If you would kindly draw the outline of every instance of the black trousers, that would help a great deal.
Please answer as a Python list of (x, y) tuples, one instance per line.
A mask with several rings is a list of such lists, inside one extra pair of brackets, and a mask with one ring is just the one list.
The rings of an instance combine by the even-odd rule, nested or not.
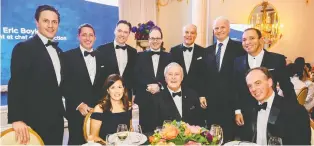
[(69, 138), (68, 145), (81, 145), (85, 143), (86, 143), (83, 133), (83, 127), (84, 119), (85, 117), (81, 115), (79, 111), (74, 112), (76, 113), (72, 113), (68, 116), (68, 120)]
[(62, 145), (63, 140), (64, 128), (64, 121), (63, 116), (58, 117), (54, 118), (55, 123), (54, 121), (52, 124), (39, 123), (34, 124), (30, 124), (31, 128), (39, 134), (39, 135), (42, 139), (45, 145)]

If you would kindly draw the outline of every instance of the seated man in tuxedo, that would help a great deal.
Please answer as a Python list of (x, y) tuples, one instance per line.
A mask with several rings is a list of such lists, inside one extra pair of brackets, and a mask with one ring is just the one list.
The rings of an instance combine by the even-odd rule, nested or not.
[(165, 79), (167, 86), (165, 89), (158, 93), (159, 94), (157, 98), (154, 98), (156, 117), (155, 115), (156, 126), (161, 126), (164, 120), (172, 120), (183, 121), (188, 123), (192, 125), (201, 125), (199, 118), (200, 118), (200, 104), (197, 93), (193, 90), (186, 87), (181, 86), (183, 78), (183, 70), (181, 66), (177, 63), (172, 62), (165, 67), (164, 73)]
[(258, 67), (249, 70), (246, 76), (247, 85), (251, 94), (257, 101), (255, 108), (253, 108), (252, 113), (252, 123), (244, 123), (251, 127), (251, 130), (246, 132), (246, 135), (251, 137), (243, 140), (250, 140), (260, 145), (267, 145), (268, 139), (271, 137), (281, 137), (283, 145), (310, 145), (311, 136), (310, 125), (308, 114), (304, 107), (294, 102), (290, 102), (286, 100), (283, 100), (283, 98), (275, 93), (272, 87), (273, 81), (270, 73), (267, 68), (263, 67)]

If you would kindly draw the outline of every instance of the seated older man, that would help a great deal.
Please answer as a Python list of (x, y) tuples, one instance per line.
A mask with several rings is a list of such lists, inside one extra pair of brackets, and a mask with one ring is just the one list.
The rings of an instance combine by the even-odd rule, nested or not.
[(252, 129), (245, 134), (251, 136), (250, 140), (260, 145), (266, 145), (270, 137), (281, 137), (283, 145), (310, 145), (311, 135), (310, 127), (310, 123), (307, 111), (304, 107), (298, 104), (293, 102), (289, 102), (285, 100), (274, 92), (272, 87), (273, 83), (272, 78), (267, 68), (260, 67), (249, 70), (246, 76), (246, 82), (250, 92), (253, 97), (257, 100), (257, 104), (253, 110), (251, 115), (252, 119), (252, 123), (245, 123), (244, 126), (248, 126)]
[(156, 126), (161, 126), (164, 120), (172, 120), (183, 121), (188, 123), (192, 125), (199, 125), (203, 126), (204, 122), (201, 122), (200, 117), (201, 119), (200, 112), (200, 102), (197, 93), (193, 90), (186, 87), (180, 86), (183, 79), (183, 70), (181, 66), (177, 63), (172, 62), (166, 66), (164, 71), (165, 79), (167, 87), (159, 93), (157, 98), (154, 98), (155, 106), (156, 116), (154, 116), (156, 119)]

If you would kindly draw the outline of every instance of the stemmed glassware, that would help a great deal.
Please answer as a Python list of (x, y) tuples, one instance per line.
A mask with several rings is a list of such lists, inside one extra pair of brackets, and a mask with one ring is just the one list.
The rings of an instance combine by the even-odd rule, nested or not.
[(121, 142), (122, 142), (128, 137), (129, 133), (128, 128), (126, 124), (119, 124), (117, 128), (117, 136), (120, 141)]
[(223, 131), (221, 127), (218, 125), (215, 124), (211, 125), (211, 127), (210, 132), (213, 137), (217, 137), (218, 141), (218, 143), (216, 144), (221, 145), (223, 142)]

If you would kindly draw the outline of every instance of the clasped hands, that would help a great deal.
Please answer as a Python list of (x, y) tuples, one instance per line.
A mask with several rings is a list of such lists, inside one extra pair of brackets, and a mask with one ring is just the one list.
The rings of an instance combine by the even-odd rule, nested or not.
[(154, 84), (148, 84), (146, 90), (147, 91), (151, 93), (152, 94), (158, 93), (160, 90), (160, 88), (158, 84), (156, 83)]

